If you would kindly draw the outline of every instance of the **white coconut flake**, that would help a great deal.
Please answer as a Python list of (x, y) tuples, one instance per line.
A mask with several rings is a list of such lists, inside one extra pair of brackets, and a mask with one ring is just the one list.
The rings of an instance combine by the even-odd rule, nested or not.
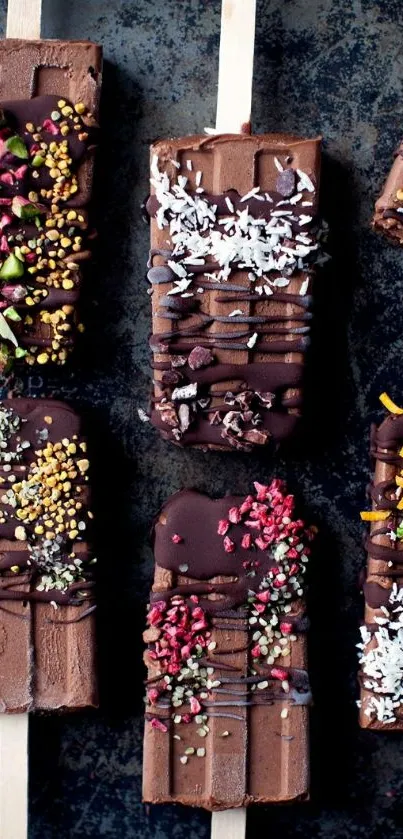
[(252, 189), (247, 193), (240, 199), (240, 203), (242, 203), (255, 196), (260, 191), (260, 187), (258, 186)]
[(309, 278), (306, 278), (302, 283), (300, 288), (299, 293), (302, 297), (303, 296), (306, 294), (309, 284)]
[(201, 184), (203, 174), (201, 170), (200, 170), (196, 172), (195, 179), (196, 186), (199, 187)]
[(304, 171), (297, 169), (297, 173), (300, 180), (297, 188), (299, 192), (300, 190), (306, 189), (310, 192), (314, 192), (315, 190), (314, 184), (307, 174)]
[[(305, 261), (314, 253), (316, 262), (318, 246), (316, 234), (310, 231), (311, 216), (297, 216), (285, 205), (277, 209), (275, 204), (268, 220), (250, 215), (248, 206), (234, 212), (233, 201), (226, 195), (226, 205), (231, 216), (219, 217), (217, 205), (211, 205), (202, 195), (203, 187), (196, 187), (196, 192), (187, 192), (187, 178), (180, 174), (173, 183), (166, 173), (158, 170), (158, 159), (154, 156), (151, 166), (152, 186), (159, 205), (156, 216), (159, 229), (168, 228), (173, 250), (168, 264), (177, 278), (168, 294), (183, 294), (195, 279), (191, 269), (192, 265), (203, 265), (209, 263), (209, 271), (206, 276), (217, 282), (226, 282), (234, 269), (249, 272), (250, 282), (263, 278), (268, 283), (266, 275), (276, 271), (289, 277), (297, 270), (306, 270), (311, 260)], [(259, 187), (254, 187), (242, 200), (258, 195)], [(295, 230), (295, 225), (306, 227), (303, 235)], [(268, 193), (265, 193), (266, 200), (273, 203)], [(198, 171), (195, 178), (198, 183), (201, 176)]]
[(184, 279), (179, 281), (175, 281), (175, 285), (167, 292), (168, 297), (170, 295), (180, 294), (186, 290), (188, 288), (192, 281), (191, 279)]
[(377, 615), (376, 621), (378, 628), (372, 632), (365, 626), (360, 627), (361, 643), (357, 645), (359, 652), (359, 661), (364, 679), (363, 683), (366, 690), (371, 691), (371, 695), (365, 700), (366, 704), (365, 714), (370, 717), (374, 717), (379, 721), (386, 724), (395, 722), (397, 709), (401, 707), (403, 700), (403, 591), (394, 582), (390, 595), (385, 619)]
[(244, 314), (242, 310), (238, 309), (236, 309), (231, 312), (230, 312), (228, 316), (230, 317), (241, 316)]
[(290, 280), (286, 278), (282, 277), (283, 278), (277, 278), (273, 281), (273, 285), (279, 288), (287, 287), (289, 284)]
[(150, 418), (145, 411), (145, 410), (140, 407), (137, 410), (138, 415), (141, 422), (146, 423), (150, 422)]
[(168, 260), (167, 264), (170, 269), (179, 277), (181, 278), (185, 278), (187, 276), (187, 272), (182, 263), (176, 262), (172, 260)]
[(186, 165), (188, 171), (192, 171), (193, 165), (192, 167), (192, 162), (189, 158), (188, 160), (187, 158)]
[(283, 172), (284, 170), (284, 168), (281, 163), (277, 157), (274, 158), (274, 163), (276, 167), (279, 172)]
[(248, 348), (251, 349), (254, 347), (257, 341), (258, 337), (258, 333), (255, 332), (248, 340), (247, 343)]

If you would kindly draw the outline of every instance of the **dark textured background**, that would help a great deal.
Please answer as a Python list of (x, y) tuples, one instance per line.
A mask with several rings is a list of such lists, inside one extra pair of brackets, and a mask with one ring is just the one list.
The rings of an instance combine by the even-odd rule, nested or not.
[(209, 834), (209, 814), (166, 806), (148, 810), (141, 804), (142, 672), (141, 630), (153, 563), (147, 539), (151, 518), (167, 494), (187, 484), (219, 494), (229, 489), (246, 494), (254, 477), (264, 481), (274, 468), (302, 498), (310, 519), (322, 527), (321, 545), (312, 569), (311, 612), (311, 670), (316, 702), (312, 714), (312, 803), (250, 810), (248, 836), (318, 839), (401, 839), (403, 835), (403, 748), (400, 736), (360, 732), (357, 725), (355, 644), (361, 607), (356, 578), (363, 560), (360, 516), (368, 474), (368, 433), (370, 421), (381, 416), (376, 397), (383, 388), (401, 402), (403, 254), (375, 237), (369, 230), (370, 209), (391, 161), (392, 152), (403, 131), (403, 3), (398, 0), (258, 0), (253, 120), (255, 131), (282, 129), (308, 135), (324, 133), (323, 212), (332, 226), (332, 264), (317, 285), (317, 313), (309, 375), (306, 443), (280, 456), (183, 452), (161, 441), (153, 430), (137, 421), (137, 405), (146, 405), (149, 379), (147, 337), (151, 324), (144, 274), (148, 233), (138, 207), (147, 190), (147, 145), (158, 136), (192, 133), (214, 123), (218, 56), (220, 0), (47, 0), (44, 4), (44, 37), (87, 37), (104, 44), (103, 136), (97, 182), (99, 242), (96, 266), (87, 285), (88, 331), (73, 370), (24, 381), (26, 393), (62, 395), (90, 413), (100, 560), (99, 630), (102, 708), (98, 713), (60, 718), (37, 717), (31, 721), (30, 839), (68, 839), (76, 837), (205, 839)]

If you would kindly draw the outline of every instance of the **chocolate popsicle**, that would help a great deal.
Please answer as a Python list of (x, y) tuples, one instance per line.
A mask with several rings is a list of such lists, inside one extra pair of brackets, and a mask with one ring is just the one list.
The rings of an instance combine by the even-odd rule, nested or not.
[(91, 196), (95, 144), (97, 139), (96, 117), (98, 112), (102, 62), (101, 48), (88, 42), (22, 41), (8, 39), (0, 43), (0, 99), (2, 107), (0, 130), (0, 277), (2, 284), (0, 291), (0, 367), (7, 372), (15, 356), (29, 364), (64, 363), (73, 347), (77, 333), (83, 329), (76, 309), (81, 283), (81, 263), (89, 258), (93, 234), (86, 209)]
[(89, 508), (88, 461), (79, 416), (61, 401), (23, 399), (3, 400), (0, 407), (0, 712), (11, 713), (32, 710), (72, 710), (97, 705), (97, 686), (95, 664), (95, 638), (93, 557), (87, 534), (92, 518)]
[(213, 500), (195, 491), (183, 491), (171, 497), (163, 507), (154, 526), (155, 576), (144, 639), (148, 646), (144, 657), (148, 670), (144, 748), (143, 799), (151, 803), (175, 802), (217, 810), (267, 802), (299, 800), (307, 797), (309, 780), (308, 743), (308, 709), (310, 694), (306, 662), (304, 578), (313, 531), (294, 515), (294, 496), (287, 495), (283, 482), (275, 480), (267, 487), (256, 483), (254, 495)]
[(371, 529), (366, 541), (367, 559), (366, 579), (364, 584), (365, 608), (364, 623), (361, 629), (361, 642), (358, 646), (359, 650), (361, 696), (360, 701), (360, 725), (364, 728), (383, 730), (403, 730), (403, 693), (402, 689), (403, 671), (403, 566), (403, 501), (402, 497), (403, 475), (403, 413), (384, 393), (380, 399), (391, 412), (378, 428), (374, 425), (371, 430), (371, 455), (375, 461), (375, 473), (370, 489), (372, 501), (372, 512), (361, 513), (363, 520), (371, 521)]
[(271, 134), (258, 136), (217, 135), (158, 141), (151, 149), (151, 194), (146, 206), (151, 220), (151, 246), (148, 276), (152, 294), (153, 330), (152, 341), (154, 383), (151, 419), (164, 437), (182, 445), (208, 448), (250, 450), (253, 446), (288, 437), (296, 428), (301, 410), (304, 354), (309, 342), (313, 267), (319, 256), (317, 211), (320, 161), (320, 138), (308, 140), (292, 136)]
[(372, 221), (372, 225), (375, 230), (382, 233), (388, 238), (391, 243), (399, 245), (403, 243), (403, 143), (401, 143), (395, 153), (395, 159), (386, 181), (381, 195), (376, 202), (374, 215)]

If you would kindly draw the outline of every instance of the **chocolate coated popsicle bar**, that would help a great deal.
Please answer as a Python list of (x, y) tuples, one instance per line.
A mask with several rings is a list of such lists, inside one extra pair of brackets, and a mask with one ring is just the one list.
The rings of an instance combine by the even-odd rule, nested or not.
[(152, 348), (154, 384), (151, 418), (164, 437), (182, 445), (224, 449), (250, 450), (254, 445), (265, 445), (272, 436), (276, 441), (287, 437), (294, 431), (301, 409), (304, 354), (309, 342), (313, 266), (319, 255), (317, 214), (320, 160), (320, 138), (308, 140), (292, 136), (271, 134), (258, 136), (217, 135), (158, 141), (151, 149), (151, 195), (146, 205), (151, 221), (151, 246), (148, 275), (151, 286), (153, 322)]
[(386, 181), (381, 195), (375, 205), (375, 211), (372, 222), (372, 225), (375, 230), (384, 234), (394, 244), (403, 244), (403, 143), (401, 143), (396, 151), (394, 162)]
[(371, 531), (366, 541), (367, 557), (366, 579), (364, 584), (365, 606), (364, 624), (361, 628), (361, 643), (359, 647), (361, 696), (360, 703), (360, 723), (362, 727), (384, 730), (403, 730), (403, 552), (403, 500), (402, 496), (403, 476), (403, 414), (392, 412), (397, 408), (388, 400), (386, 404), (393, 410), (378, 428), (373, 426), (371, 434), (371, 454), (375, 461), (375, 473), (370, 489), (372, 501), (372, 513), (362, 513), (363, 518), (371, 521)]
[(95, 665), (95, 641), (93, 557), (87, 534), (92, 517), (89, 507), (88, 464), (85, 441), (82, 436), (80, 419), (73, 410), (60, 401), (24, 399), (3, 400), (0, 404), (0, 712), (9, 713), (33, 710), (70, 710), (97, 705), (97, 685)]
[(306, 662), (304, 578), (313, 531), (294, 515), (294, 496), (288, 495), (282, 482), (275, 479), (268, 487), (256, 483), (253, 495), (214, 500), (195, 491), (183, 491), (171, 497), (162, 509), (154, 527), (155, 574), (144, 640), (147, 644), (145, 660), (148, 669), (144, 747), (143, 797), (148, 803), (177, 802), (213, 810), (239, 807), (258, 802), (290, 801), (307, 797), (309, 778), (308, 743), (308, 709), (310, 693)]
[(26, 364), (64, 363), (73, 347), (77, 332), (82, 330), (77, 310), (81, 281), (81, 263), (90, 257), (91, 239), (94, 235), (88, 217), (87, 207), (90, 200), (97, 129), (96, 122), (99, 100), (102, 61), (101, 48), (88, 42), (36, 41), (0, 41), (0, 305), (0, 369), (7, 372), (15, 358), (24, 359)]

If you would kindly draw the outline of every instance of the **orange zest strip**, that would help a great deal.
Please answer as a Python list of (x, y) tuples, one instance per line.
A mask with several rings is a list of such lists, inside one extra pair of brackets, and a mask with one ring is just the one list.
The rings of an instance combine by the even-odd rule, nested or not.
[(395, 481), (398, 487), (403, 487), (403, 477), (396, 475), (395, 477)]
[(385, 391), (379, 397), (380, 401), (387, 410), (392, 414), (399, 415), (403, 414), (403, 409), (397, 406)]
[[(360, 513), (360, 515), (362, 520), (371, 522), (376, 521), (381, 521), (385, 520), (390, 517), (391, 514), (390, 511), (364, 511)], [(402, 501), (403, 504), (403, 498)]]
[(403, 496), (398, 503), (397, 505), (397, 509), (399, 510), (403, 510)]

